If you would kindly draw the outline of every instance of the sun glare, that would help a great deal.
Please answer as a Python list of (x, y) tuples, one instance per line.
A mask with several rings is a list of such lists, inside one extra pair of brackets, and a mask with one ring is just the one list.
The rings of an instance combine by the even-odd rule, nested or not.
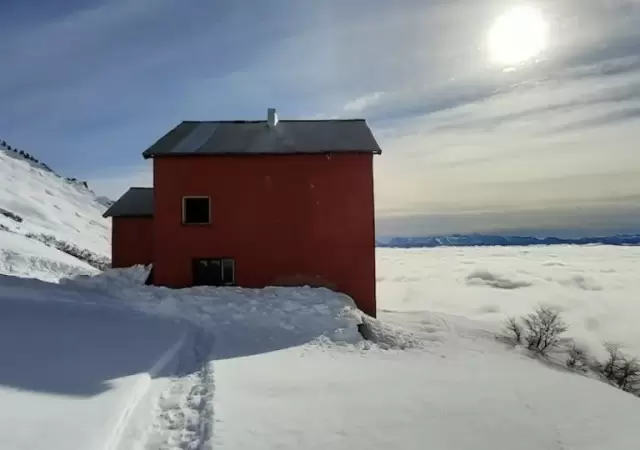
[(548, 24), (539, 10), (530, 6), (520, 6), (510, 10), (497, 18), (489, 30), (488, 43), (489, 57), (493, 63), (505, 66), (513, 66), (528, 61), (542, 52), (547, 47), (548, 33)]

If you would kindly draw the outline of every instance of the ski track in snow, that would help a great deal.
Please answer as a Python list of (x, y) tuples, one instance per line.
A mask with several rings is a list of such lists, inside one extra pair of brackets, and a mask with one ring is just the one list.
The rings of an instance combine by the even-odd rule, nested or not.
[[(194, 330), (170, 352), (174, 363), (167, 386), (153, 401), (152, 411), (137, 411), (141, 415), (146, 416), (151, 415), (151, 421), (141, 438), (132, 442), (124, 442), (107, 449), (124, 450), (206, 450), (212, 448), (213, 426), (214, 421), (213, 406), (214, 384), (212, 355), (214, 340), (212, 335), (202, 330)], [(134, 415), (132, 411), (149, 387), (148, 382), (132, 402), (132, 408), (126, 413), (127, 419)], [(145, 409), (144, 401), (138, 408)], [(157, 365), (167, 366), (166, 362)]]
[(213, 435), (213, 397), (214, 393), (213, 364), (210, 357), (213, 349), (213, 337), (205, 332), (195, 332), (192, 337), (190, 344), (179, 356), (175, 373), (167, 390), (160, 395), (155, 410), (155, 420), (145, 446), (145, 450), (171, 450), (176, 449), (203, 450), (211, 448), (211, 439)]
[(133, 413), (140, 402), (149, 389), (152, 378), (156, 376), (162, 370), (180, 353), (185, 345), (185, 338), (184, 337), (168, 350), (154, 365), (149, 371), (146, 377), (142, 378), (135, 387), (132, 397), (120, 416), (116, 426), (109, 441), (106, 445), (106, 450), (117, 449), (120, 447), (120, 442), (125, 429)]

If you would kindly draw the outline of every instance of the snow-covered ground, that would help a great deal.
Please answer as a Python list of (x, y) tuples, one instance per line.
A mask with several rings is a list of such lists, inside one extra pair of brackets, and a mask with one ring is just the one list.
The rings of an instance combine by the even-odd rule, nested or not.
[(132, 415), (132, 411), (150, 387), (152, 376), (167, 375), (168, 365), (184, 337), (186, 328), (171, 322), (134, 314), (129, 309), (117, 308), (113, 305), (87, 303), (84, 299), (101, 300), (98, 296), (67, 292), (36, 281), (2, 277), (0, 281), (2, 297), (0, 301), (0, 406), (0, 448), (9, 450), (28, 449), (43, 449), (52, 450), (113, 448), (121, 440), (122, 430)]
[(35, 278), (46, 281), (55, 282), (63, 278), (79, 274), (95, 274), (99, 271), (84, 262), (68, 254), (20, 234), (8, 231), (0, 230), (0, 274), (29, 278)]
[[(94, 193), (81, 184), (68, 181), (36, 163), (30, 161), (11, 151), (0, 148), (0, 230), (9, 231), (19, 235), (39, 235), (44, 234), (91, 252), (101, 257), (110, 257), (110, 223), (102, 215), (106, 209), (103, 199), (98, 198)], [(2, 268), (3, 255), (0, 255), (0, 273), (9, 273)], [(68, 260), (52, 258), (57, 262), (68, 263)], [(8, 239), (3, 239), (0, 248), (4, 248)]]
[(395, 250), (378, 250), (379, 320), (367, 320), (380, 344), (364, 341), (356, 330), (363, 319), (348, 297), (322, 289), (298, 288), (241, 289), (204, 287), (176, 290), (144, 286), (145, 268), (114, 270), (93, 277), (81, 276), (56, 284), (5, 276), (0, 282), (0, 449), (136, 449), (287, 448), (474, 449), (636, 449), (640, 399), (597, 380), (552, 367), (496, 340), (493, 334), (507, 315), (527, 313), (542, 302), (561, 308), (571, 327), (569, 333), (596, 346), (604, 339), (618, 338), (632, 348), (640, 343), (631, 324), (638, 310), (631, 295), (638, 296), (638, 248), (576, 247)]

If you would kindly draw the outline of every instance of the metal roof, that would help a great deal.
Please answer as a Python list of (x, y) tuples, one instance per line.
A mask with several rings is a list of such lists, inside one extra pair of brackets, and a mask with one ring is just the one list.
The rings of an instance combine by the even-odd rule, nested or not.
[(204, 121), (200, 122), (188, 121), (181, 123), (142, 153), (144, 158), (159, 156), (205, 154), (242, 154), (246, 155), (265, 154), (277, 154), (349, 152), (359, 152), (380, 154), (381, 150), (364, 118), (348, 120), (279, 120), (275, 126), (269, 126), (268, 121)]
[(136, 187), (132, 187), (113, 204), (103, 215), (103, 217), (153, 217), (153, 188)]

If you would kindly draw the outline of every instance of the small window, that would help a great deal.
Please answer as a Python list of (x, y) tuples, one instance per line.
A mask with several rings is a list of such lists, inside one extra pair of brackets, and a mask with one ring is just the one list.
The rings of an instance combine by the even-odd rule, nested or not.
[(208, 224), (211, 222), (210, 207), (210, 197), (184, 197), (183, 199), (182, 218), (183, 224)]

